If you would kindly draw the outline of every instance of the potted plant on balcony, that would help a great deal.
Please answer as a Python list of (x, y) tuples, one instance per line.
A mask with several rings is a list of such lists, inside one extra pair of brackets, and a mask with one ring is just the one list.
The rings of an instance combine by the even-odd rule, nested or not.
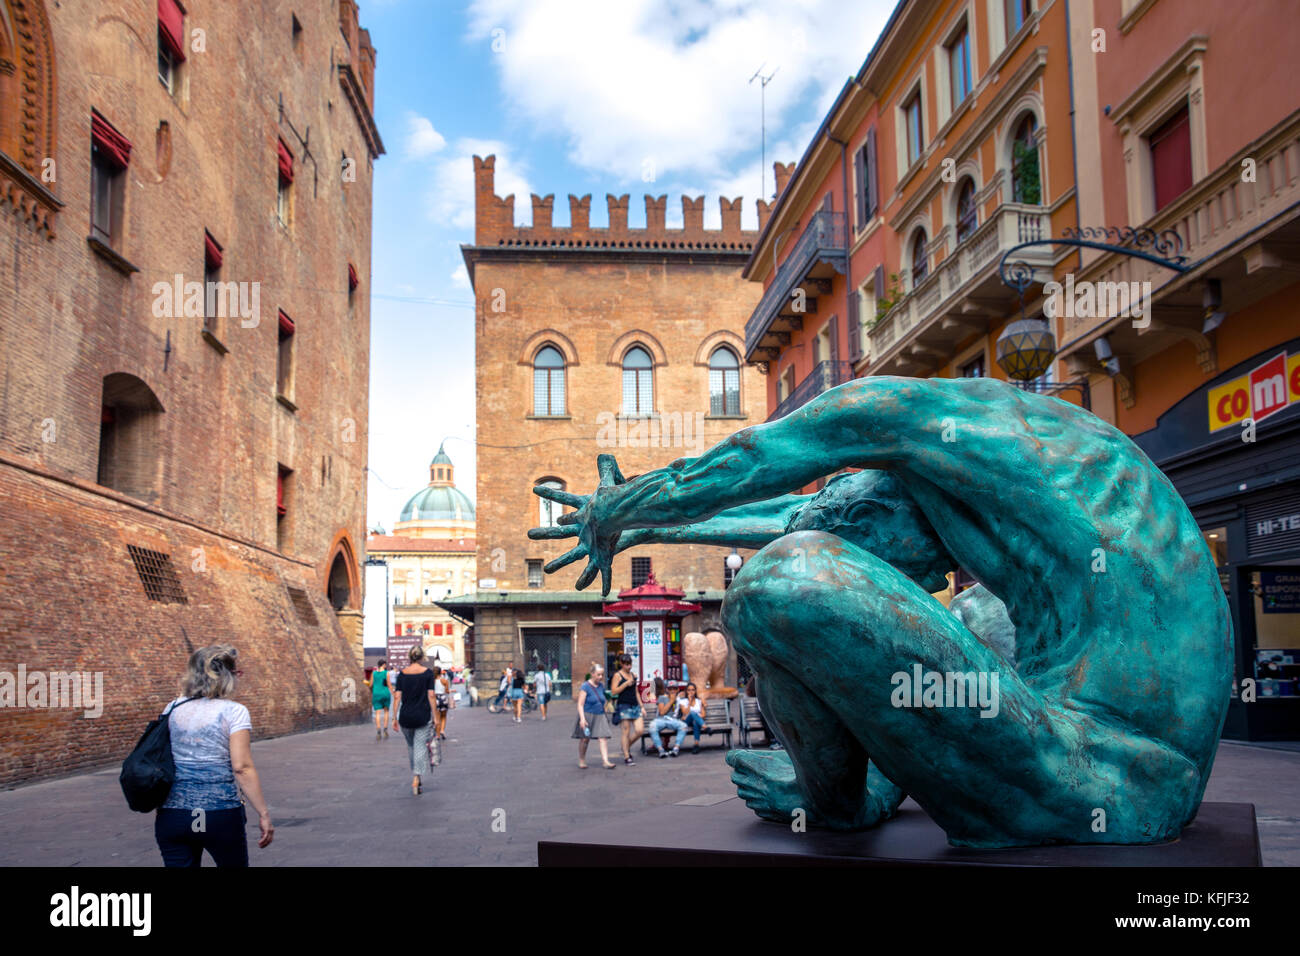
[(876, 303), (876, 315), (871, 327), (878, 325), (884, 318), (897, 304), (903, 296), (901, 285), (901, 276), (897, 273), (891, 273), (889, 279), (889, 289)]

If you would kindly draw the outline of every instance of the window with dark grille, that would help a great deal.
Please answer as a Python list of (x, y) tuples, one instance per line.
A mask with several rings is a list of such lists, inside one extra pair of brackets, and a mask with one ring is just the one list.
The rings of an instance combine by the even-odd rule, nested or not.
[(631, 579), (633, 587), (638, 587), (645, 584), (651, 573), (651, 559), (647, 557), (635, 557), (631, 559)]
[(548, 345), (539, 351), (534, 360), (534, 415), (540, 416), (565, 415), (565, 364), (563, 356), (557, 348)]
[(913, 240), (912, 247), (912, 264), (911, 273), (913, 288), (928, 276), (928, 258), (927, 237), (924, 230), (918, 230)]
[(147, 597), (153, 601), (170, 604), (188, 604), (188, 600), (178, 576), (173, 568), (169, 555), (160, 552), (128, 544), (128, 550)]
[(710, 415), (740, 415), (739, 388), (739, 362), (735, 353), (725, 347), (719, 347), (711, 355), (709, 365)]
[(974, 232), (978, 225), (977, 212), (977, 204), (975, 198), (975, 187), (973, 181), (967, 177), (963, 183), (958, 194), (957, 209), (957, 228), (956, 233), (958, 243), (962, 242)]
[(527, 559), (527, 579), (528, 587), (533, 588), (539, 588), (543, 586), (543, 562), (539, 559)]
[(314, 609), (311, 604), (307, 594), (303, 589), (286, 586), (291, 602), (300, 621), (309, 626), (318, 626), (319, 622)]

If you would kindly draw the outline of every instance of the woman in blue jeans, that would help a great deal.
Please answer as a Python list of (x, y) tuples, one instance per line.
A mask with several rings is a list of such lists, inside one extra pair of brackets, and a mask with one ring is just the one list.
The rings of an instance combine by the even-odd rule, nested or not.
[(173, 701), (167, 712), (175, 772), (173, 787), (155, 818), (155, 836), (166, 867), (198, 867), (205, 849), (219, 867), (247, 867), (246, 816), (240, 793), (259, 815), (259, 847), (265, 848), (272, 842), (274, 829), (251, 756), (251, 721), (247, 707), (230, 699), (239, 674), (236, 649), (226, 645), (211, 645), (192, 652), (182, 686), (182, 696)]
[(685, 695), (678, 698), (679, 717), (686, 725), (694, 737), (693, 753), (698, 753), (700, 749), (700, 741), (701, 733), (704, 727), (704, 701), (699, 697), (696, 685), (692, 682), (687, 685)]

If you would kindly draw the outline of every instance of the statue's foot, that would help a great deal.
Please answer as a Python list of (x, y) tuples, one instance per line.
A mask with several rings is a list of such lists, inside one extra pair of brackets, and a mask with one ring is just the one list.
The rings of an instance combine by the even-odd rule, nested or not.
[(726, 763), (732, 767), (731, 779), (737, 788), (738, 794), (750, 809), (761, 818), (789, 825), (795, 818), (795, 811), (802, 810), (808, 814), (808, 822), (812, 823), (812, 816), (798, 787), (794, 767), (787, 752), (766, 750), (731, 750), (726, 755)]
[(809, 826), (839, 830), (861, 830), (873, 827), (894, 816), (903, 793), (873, 766), (868, 773), (868, 787), (862, 805), (849, 815), (828, 815), (809, 805), (809, 801), (798, 786), (795, 770), (787, 750), (732, 750), (727, 753), (726, 761), (732, 768), (731, 778), (745, 804), (761, 818), (788, 825), (797, 819), (796, 812), (803, 811), (802, 820)]

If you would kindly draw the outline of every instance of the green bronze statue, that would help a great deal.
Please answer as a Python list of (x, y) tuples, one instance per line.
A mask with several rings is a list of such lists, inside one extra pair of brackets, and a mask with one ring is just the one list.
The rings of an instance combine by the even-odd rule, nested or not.
[[(915, 798), (957, 846), (996, 847), (1058, 843), (1146, 844), (1174, 839), (1194, 817), (1211, 770), (1229, 699), (1233, 640), (1229, 611), (1211, 555), (1190, 512), (1167, 479), (1124, 434), (1076, 406), (992, 380), (868, 377), (832, 389), (780, 420), (741, 430), (701, 455), (625, 481), (612, 455), (598, 456), (599, 485), (590, 496), (537, 487), (536, 494), (572, 507), (557, 527), (532, 529), (530, 538), (577, 538), (576, 547), (547, 566), (548, 573), (586, 557), (579, 589), (600, 575), (607, 594), (614, 554), (647, 542), (691, 542), (757, 548), (729, 588), (721, 613), (729, 635), (758, 675), (759, 706), (785, 748), (779, 751), (731, 751), (727, 758), (740, 795), (760, 817), (789, 824), (801, 811), (809, 825), (848, 830), (872, 827), (892, 817), (905, 794)], [(932, 596), (957, 567), (980, 581), (946, 608)], [(816, 496), (790, 493), (833, 473)]]

